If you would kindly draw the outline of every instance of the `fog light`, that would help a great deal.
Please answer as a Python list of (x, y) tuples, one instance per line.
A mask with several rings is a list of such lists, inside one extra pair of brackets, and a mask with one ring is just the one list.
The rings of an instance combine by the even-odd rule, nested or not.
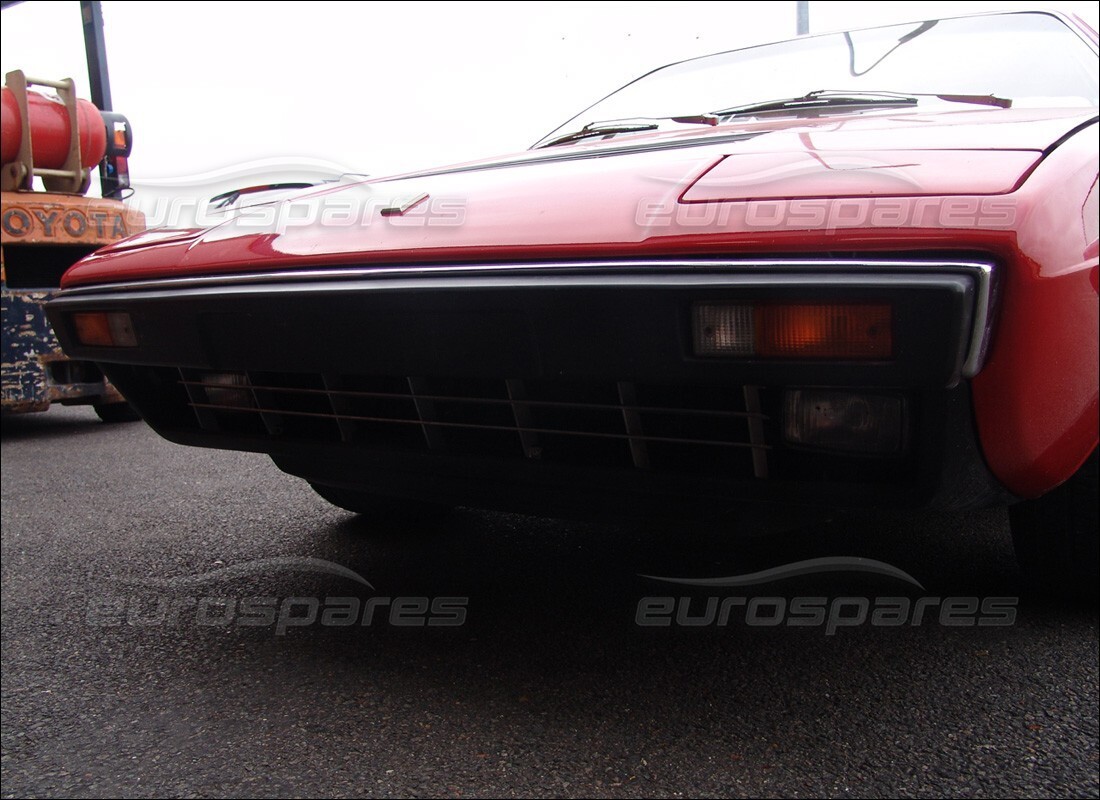
[(857, 454), (884, 455), (901, 454), (905, 449), (906, 401), (902, 397), (819, 390), (791, 390), (785, 394), (785, 412), (784, 439), (789, 443), (816, 448)]
[(747, 305), (697, 305), (694, 309), (693, 322), (694, 353), (699, 356), (752, 356), (754, 351), (753, 308)]
[(107, 347), (137, 347), (137, 340), (130, 314), (123, 312), (76, 312), (71, 317), (73, 330), (79, 343), (86, 346)]
[(247, 375), (240, 373), (207, 373), (201, 376), (201, 382), (208, 401), (211, 405), (248, 409), (255, 408), (253, 393)]

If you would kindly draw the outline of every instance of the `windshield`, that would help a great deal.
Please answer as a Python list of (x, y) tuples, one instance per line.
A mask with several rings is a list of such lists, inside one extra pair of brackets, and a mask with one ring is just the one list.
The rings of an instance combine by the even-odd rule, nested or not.
[(692, 59), (655, 70), (600, 101), (543, 138), (536, 146), (544, 145), (596, 122), (635, 119), (664, 119), (710, 113), (784, 99), (802, 98), (814, 92), (894, 92), (922, 96), (920, 105), (946, 101), (937, 96), (992, 96), (1009, 99), (1012, 107), (1096, 107), (1098, 103), (1097, 55), (1082, 38), (1055, 16), (1039, 13), (1016, 13), (940, 20), (809, 37)]

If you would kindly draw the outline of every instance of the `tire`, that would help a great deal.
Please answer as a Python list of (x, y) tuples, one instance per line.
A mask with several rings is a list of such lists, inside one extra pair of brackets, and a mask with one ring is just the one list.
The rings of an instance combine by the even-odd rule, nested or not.
[(1017, 560), (1029, 589), (1046, 596), (1095, 602), (1098, 595), (1098, 566), (1100, 562), (1100, 517), (1098, 513), (1098, 462), (1095, 450), (1090, 457), (1068, 481), (1040, 498), (1021, 502), (1010, 509), (1010, 520)]
[(139, 421), (141, 417), (128, 402), (123, 401), (114, 403), (98, 403), (94, 404), (94, 410), (101, 420), (105, 423), (113, 424), (118, 423)]
[(451, 511), (450, 507), (432, 503), (427, 503), (401, 498), (388, 497), (364, 491), (313, 483), (311, 481), (310, 486), (321, 498), (342, 509), (374, 519), (394, 522), (409, 521), (422, 523), (443, 518)]

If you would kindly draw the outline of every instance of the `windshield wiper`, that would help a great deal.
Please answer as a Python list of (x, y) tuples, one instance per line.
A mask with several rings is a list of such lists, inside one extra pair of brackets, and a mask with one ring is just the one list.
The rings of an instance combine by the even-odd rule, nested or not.
[(784, 111), (796, 115), (803, 111), (811, 112), (824, 109), (855, 108), (895, 108), (917, 106), (921, 97), (932, 97), (945, 101), (1008, 108), (1012, 106), (1012, 100), (991, 95), (908, 93), (878, 91), (814, 90), (800, 97), (752, 103), (701, 114), (652, 118), (642, 117), (590, 122), (578, 130), (560, 136), (538, 146), (544, 148), (564, 144), (588, 138), (657, 130), (662, 122), (715, 126), (726, 118)]
[(827, 90), (816, 90), (799, 97), (754, 103), (732, 107), (710, 113), (718, 117), (745, 116), (760, 113), (789, 111), (790, 112), (808, 111), (838, 107), (900, 107), (917, 105), (918, 101), (917, 97), (895, 93), (835, 92)]
[(920, 97), (933, 97), (944, 101), (1007, 108), (1012, 106), (1012, 100), (991, 95), (945, 94), (912, 92), (906, 93), (883, 91), (861, 91), (815, 90), (801, 97), (748, 104), (711, 112), (716, 117), (748, 116), (759, 113), (812, 111), (820, 109), (851, 107), (855, 108), (876, 107), (904, 107), (917, 105)]
[(589, 123), (579, 130), (560, 136), (541, 146), (547, 147), (591, 137), (654, 130), (658, 128), (658, 121), (640, 118), (632, 119), (601, 121)]
[(550, 147), (592, 137), (657, 130), (661, 121), (670, 121), (685, 124), (717, 125), (719, 121), (718, 116), (711, 114), (693, 115), (655, 118), (635, 118), (590, 122), (579, 130), (563, 135), (544, 143), (539, 147)]
[(938, 93), (907, 92), (903, 93), (884, 91), (874, 91), (867, 94), (886, 97), (891, 96), (902, 98), (910, 98), (933, 97), (948, 102), (983, 105), (1001, 108), (1012, 108), (1012, 99), (999, 97), (992, 94), (984, 95), (949, 93), (942, 94)]

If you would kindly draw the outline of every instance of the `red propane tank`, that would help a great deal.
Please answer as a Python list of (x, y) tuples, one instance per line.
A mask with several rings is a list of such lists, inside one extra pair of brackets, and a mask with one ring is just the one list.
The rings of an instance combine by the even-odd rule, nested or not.
[[(62, 101), (28, 90), (27, 101), (30, 123), (33, 161), (36, 168), (63, 169), (69, 151), (70, 135), (69, 118)], [(77, 103), (78, 131), (82, 166), (86, 168), (96, 166), (104, 157), (106, 149), (106, 129), (99, 111), (90, 101), (79, 99)], [(17, 159), (22, 136), (21, 119), (17, 101), (10, 89), (3, 87), (0, 91), (0, 163), (7, 164)]]

